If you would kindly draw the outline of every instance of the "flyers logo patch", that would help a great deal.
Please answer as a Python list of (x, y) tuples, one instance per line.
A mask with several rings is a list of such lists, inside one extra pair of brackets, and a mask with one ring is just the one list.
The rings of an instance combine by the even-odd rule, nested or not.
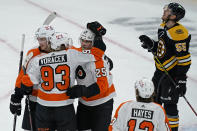
[(78, 66), (75, 73), (76, 73), (76, 77), (79, 79), (84, 79), (86, 76), (86, 74), (83, 68), (81, 67), (83, 66)]

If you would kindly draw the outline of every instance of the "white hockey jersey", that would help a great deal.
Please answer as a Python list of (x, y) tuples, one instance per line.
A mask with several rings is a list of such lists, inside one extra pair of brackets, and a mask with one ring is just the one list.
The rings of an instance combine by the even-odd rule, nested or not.
[(70, 49), (66, 51), (65, 50), (56, 52), (52, 52), (48, 54), (42, 54), (35, 57), (31, 60), (26, 71), (30, 78), (33, 83), (38, 85), (37, 96), (37, 102), (42, 105), (47, 106), (53, 106), (53, 107), (69, 105), (69, 104), (73, 103), (74, 99), (69, 99), (69, 96), (66, 95), (66, 89), (74, 85), (75, 77), (75, 72), (76, 68), (78, 65), (82, 65), (88, 62), (99, 60), (99, 58), (98, 57), (93, 55), (90, 50), (88, 51), (83, 51), (79, 49)]
[[(105, 55), (104, 54), (101, 61), (98, 61), (90, 62), (84, 65), (81, 65), (84, 71), (85, 75), (84, 74), (79, 74), (83, 72), (78, 72), (78, 75), (79, 77), (76, 78), (78, 86), (79, 85), (85, 85), (88, 89), (88, 87), (96, 82), (99, 87), (100, 91), (100, 93), (96, 95), (89, 98), (83, 97), (79, 98), (79, 101), (85, 105), (90, 106), (94, 106), (102, 104), (106, 102), (116, 96), (115, 90), (112, 79), (112, 75), (109, 70), (109, 65), (107, 59), (105, 59)], [(81, 75), (81, 77), (79, 76)]]
[(165, 111), (162, 106), (161, 106), (158, 104), (151, 102), (152, 103), (147, 103), (131, 101), (128, 101), (121, 104), (116, 111), (114, 118), (113, 118), (109, 127), (109, 131), (145, 131), (143, 130), (150, 131), (169, 131), (171, 130), (169, 125), (167, 117)]

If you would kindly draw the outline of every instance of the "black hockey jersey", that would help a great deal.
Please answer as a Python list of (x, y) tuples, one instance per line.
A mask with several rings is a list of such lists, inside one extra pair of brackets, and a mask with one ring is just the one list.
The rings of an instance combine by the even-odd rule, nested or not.
[(163, 23), (160, 26), (159, 30), (158, 28), (158, 41), (154, 46), (153, 50), (158, 59), (159, 59), (160, 63), (155, 59), (155, 65), (157, 69), (163, 72), (164, 70), (161, 65), (162, 64), (164, 68), (168, 71), (171, 76), (185, 76), (191, 64), (191, 57), (189, 51), (189, 45), (191, 37), (191, 35), (189, 34), (187, 29), (182, 25), (178, 23), (175, 24), (172, 28), (168, 29), (165, 25), (165, 23)]

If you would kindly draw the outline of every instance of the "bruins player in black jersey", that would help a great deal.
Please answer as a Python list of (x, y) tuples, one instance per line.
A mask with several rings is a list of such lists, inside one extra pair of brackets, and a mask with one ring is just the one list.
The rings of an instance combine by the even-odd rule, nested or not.
[[(152, 79), (155, 87), (155, 102), (160, 103), (158, 104), (163, 104), (167, 114), (172, 131), (178, 131), (179, 121), (179, 116), (177, 106), (178, 101), (181, 96), (185, 95), (186, 91), (186, 84), (187, 78), (186, 74), (191, 64), (191, 60), (189, 50), (189, 45), (191, 37), (186, 28), (177, 21), (181, 20), (185, 15), (185, 9), (178, 3), (170, 3), (164, 7), (164, 10), (162, 18), (163, 22), (158, 30), (158, 41), (155, 41), (145, 35), (141, 35), (139, 38), (142, 43), (141, 46), (154, 54), (155, 64), (156, 70)], [(173, 80), (175, 82), (172, 82), (172, 78)], [(176, 87), (175, 84), (173, 84), (176, 83)]]

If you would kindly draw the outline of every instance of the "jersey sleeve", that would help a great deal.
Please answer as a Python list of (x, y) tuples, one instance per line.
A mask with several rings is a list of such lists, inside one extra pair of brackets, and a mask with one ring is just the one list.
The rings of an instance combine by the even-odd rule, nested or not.
[(125, 102), (119, 105), (119, 107), (118, 107), (112, 120), (109, 127), (109, 131), (121, 131), (126, 130), (127, 125), (125, 124), (127, 124), (126, 120), (123, 119), (125, 119), (125, 115), (128, 115), (124, 112), (128, 112), (124, 109), (126, 109), (126, 104), (127, 102), (131, 102), (132, 101), (129, 101)]
[(39, 65), (38, 58), (36, 57), (34, 58), (30, 61), (26, 70), (26, 72), (29, 76), (32, 83), (35, 84), (39, 84), (40, 82), (41, 77), (40, 75), (40, 71), (39, 67), (40, 69)]
[[(32, 60), (31, 59), (39, 54), (40, 54), (40, 52), (39, 48), (35, 48), (30, 50), (27, 52), (27, 53), (25, 58), (23, 62), (23, 65), (26, 69), (28, 67), (28, 63)], [(24, 72), (22, 68), (21, 69), (19, 75), (18, 75), (15, 83), (15, 87), (17, 88), (21, 88), (21, 84), (22, 78), (24, 74)]]
[(96, 83), (98, 86), (100, 90), (100, 94), (103, 94), (101, 93), (106, 92), (109, 86), (108, 78), (107, 77), (109, 73), (109, 69), (110, 68), (106, 67), (105, 61), (103, 60), (99, 60), (95, 62), (94, 61), (94, 65), (95, 65), (92, 70), (93, 76), (95, 76), (96, 82)]

